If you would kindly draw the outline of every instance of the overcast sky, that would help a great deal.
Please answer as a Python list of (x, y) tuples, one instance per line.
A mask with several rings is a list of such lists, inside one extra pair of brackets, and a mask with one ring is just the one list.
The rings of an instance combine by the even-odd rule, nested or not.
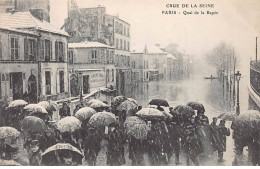
[[(132, 46), (157, 43), (164, 45), (171, 43), (171, 42), (176, 43), (180, 46), (180, 49), (184, 49), (195, 57), (202, 57), (207, 52), (222, 41), (232, 44), (236, 49), (238, 54), (242, 57), (242, 60), (250, 61), (250, 57), (255, 58), (255, 40), (257, 25), (254, 19), (259, 16), (260, 6), (258, 0), (174, 0), (77, 0), (79, 7), (96, 7), (99, 5), (105, 6), (108, 14), (119, 14), (119, 17), (131, 24), (131, 40)], [(215, 4), (215, 8), (209, 10), (214, 11), (218, 11), (219, 14), (214, 16), (208, 15), (162, 15), (162, 10), (166, 10), (168, 9), (164, 6), (169, 3), (174, 4), (180, 4), (184, 3), (195, 4)], [(51, 22), (56, 26), (61, 27), (67, 15), (67, 0), (51, 0)], [(194, 12), (194, 9), (190, 8), (186, 11), (193, 10)], [(181, 8), (176, 11), (180, 11), (184, 10)], [(175, 10), (176, 9), (170, 8), (168, 10)], [(258, 2), (258, 6), (254, 4)], [(200, 11), (202, 9), (196, 9)]]

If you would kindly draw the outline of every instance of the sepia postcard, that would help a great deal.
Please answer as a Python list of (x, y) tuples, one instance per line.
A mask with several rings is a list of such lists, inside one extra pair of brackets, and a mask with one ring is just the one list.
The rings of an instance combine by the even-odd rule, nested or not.
[(260, 64), (259, 60), (260, 26), (260, 0), (78, 0), (0, 0), (0, 166), (260, 166)]

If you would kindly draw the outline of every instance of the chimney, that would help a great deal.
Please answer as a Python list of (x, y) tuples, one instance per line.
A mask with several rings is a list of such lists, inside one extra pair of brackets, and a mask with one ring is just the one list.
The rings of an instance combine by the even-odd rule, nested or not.
[(158, 43), (159, 44), (155, 44), (155, 46), (160, 48), (160, 44)]
[(42, 21), (44, 20), (44, 13), (43, 9), (31, 9), (29, 10), (32, 15), (39, 20)]

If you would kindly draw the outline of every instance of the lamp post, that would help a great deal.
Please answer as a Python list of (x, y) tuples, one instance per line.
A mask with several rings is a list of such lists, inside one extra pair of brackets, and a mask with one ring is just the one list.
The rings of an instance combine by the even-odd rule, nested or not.
[(238, 70), (236, 74), (235, 73), (237, 84), (237, 99), (236, 114), (239, 115), (240, 114), (240, 110), (239, 99), (239, 83), (241, 76), (241, 74)]
[(82, 74), (84, 73), (80, 71), (78, 72), (79, 76), (79, 80), (80, 90), (80, 102), (84, 101), (83, 100), (83, 94), (82, 96), (83, 90), (83, 81), (82, 77), (83, 79)]

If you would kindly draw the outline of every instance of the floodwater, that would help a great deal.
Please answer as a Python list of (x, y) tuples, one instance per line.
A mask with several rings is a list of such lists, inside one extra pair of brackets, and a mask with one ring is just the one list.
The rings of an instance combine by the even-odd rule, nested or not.
[[(155, 98), (159, 98), (166, 99), (171, 107), (175, 107), (178, 105), (186, 105), (188, 102), (193, 101), (199, 102), (203, 104), (206, 110), (205, 115), (209, 116), (210, 124), (213, 117), (218, 117), (221, 113), (228, 112), (233, 110), (234, 112), (234, 107), (230, 106), (229, 101), (225, 97), (226, 94), (223, 90), (223, 85), (221, 81), (217, 79), (213, 80), (208, 80), (203, 77), (199, 76), (194, 76), (190, 78), (191, 79), (175, 82), (151, 82), (131, 84), (133, 87), (127, 89), (128, 93), (126, 91), (125, 95), (132, 98), (136, 99), (138, 103), (144, 107), (149, 107), (148, 103), (151, 99)], [(234, 159), (234, 143), (232, 137), (232, 130), (230, 129), (231, 135), (227, 139), (227, 150), (224, 154), (224, 159), (227, 160), (223, 163), (217, 163), (217, 152), (214, 153), (210, 158), (206, 159), (200, 159), (201, 165), (224, 165), (231, 166)], [(246, 77), (240, 81), (240, 102), (241, 112), (245, 111), (248, 107), (247, 81)], [(182, 165), (186, 165), (185, 158), (183, 154), (181, 160)], [(170, 165), (174, 165), (174, 155), (170, 160)], [(231, 122), (226, 122), (226, 127), (230, 128)], [(247, 156), (247, 149), (244, 150), (244, 155)], [(248, 165), (247, 161), (244, 165)], [(146, 165), (150, 165), (147, 162)]]

